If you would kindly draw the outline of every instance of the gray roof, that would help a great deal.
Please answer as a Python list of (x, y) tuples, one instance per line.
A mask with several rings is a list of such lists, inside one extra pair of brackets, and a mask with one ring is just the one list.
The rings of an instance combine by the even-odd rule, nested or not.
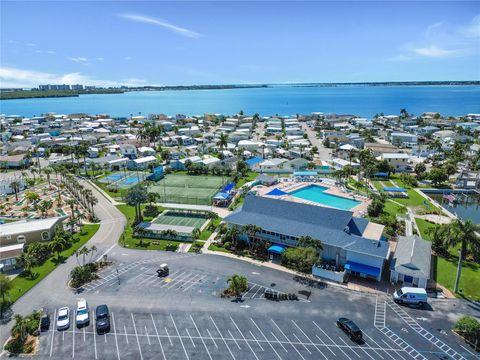
[[(351, 251), (377, 257), (386, 258), (389, 252), (388, 242), (367, 239), (357, 234), (368, 225), (368, 220), (352, 217), (353, 212), (336, 209), (257, 196), (248, 194), (245, 199), (243, 206), (223, 219), (227, 222), (239, 225), (254, 224), (265, 230), (296, 237), (307, 235), (320, 240), (327, 245), (338, 247)], [(345, 232), (346, 226), (350, 229), (350, 233)]]
[(431, 256), (431, 243), (422, 239), (417, 236), (400, 236), (397, 245), (391, 264), (391, 269), (405, 275), (429, 279), (430, 278)]
[(277, 179), (274, 177), (268, 175), (262, 174), (261, 174), (257, 176), (255, 180), (261, 182), (265, 182), (269, 183), (270, 182), (272, 183), (276, 181)]

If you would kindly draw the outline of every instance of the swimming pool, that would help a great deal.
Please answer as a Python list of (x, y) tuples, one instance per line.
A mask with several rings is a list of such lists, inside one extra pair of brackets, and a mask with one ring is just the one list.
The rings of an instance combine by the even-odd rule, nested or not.
[(122, 173), (119, 172), (115, 173), (114, 173), (108, 176), (103, 179), (103, 182), (114, 182), (119, 180), (125, 177), (126, 176)]
[(310, 185), (297, 190), (290, 193), (289, 194), (295, 197), (311, 201), (331, 207), (343, 210), (349, 210), (354, 207), (360, 204), (361, 202), (329, 194), (324, 192), (327, 188), (322, 186), (314, 185)]
[(138, 177), (135, 175), (133, 176), (127, 177), (123, 179), (119, 182), (118, 181), (117, 185), (122, 186), (131, 186), (137, 184), (139, 181)]

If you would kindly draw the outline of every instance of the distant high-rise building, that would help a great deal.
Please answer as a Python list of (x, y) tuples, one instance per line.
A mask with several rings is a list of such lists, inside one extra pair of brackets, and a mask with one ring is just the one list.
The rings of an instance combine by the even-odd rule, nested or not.
[(71, 90), (70, 85), (62, 84), (57, 84), (53, 85), (51, 84), (47, 84), (45, 85), (39, 85), (39, 90), (45, 91), (48, 90)]
[(84, 86), (79, 84), (75, 84), (77, 85), (72, 85), (70, 86), (71, 90), (83, 90), (84, 88)]

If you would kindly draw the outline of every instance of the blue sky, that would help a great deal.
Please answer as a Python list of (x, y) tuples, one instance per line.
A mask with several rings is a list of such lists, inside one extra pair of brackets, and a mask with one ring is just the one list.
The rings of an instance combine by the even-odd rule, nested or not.
[(36, 86), (42, 83), (77, 83), (99, 85), (149, 85), (316, 82), (406, 81), (411, 80), (480, 80), (480, 2), (447, 2), (443, 1), (405, 2), (384, 1), (348, 2), (286, 2), (232, 2), (161, 2), (157, 1), (137, 2), (38, 1), (34, 2), (1, 2), (1, 21), (0, 86)]

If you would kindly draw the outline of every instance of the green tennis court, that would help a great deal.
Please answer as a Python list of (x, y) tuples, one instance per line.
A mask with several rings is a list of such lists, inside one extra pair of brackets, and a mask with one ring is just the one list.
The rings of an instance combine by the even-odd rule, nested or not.
[(186, 226), (195, 227), (200, 229), (207, 220), (206, 214), (201, 214), (191, 213), (172, 210), (168, 210), (163, 212), (160, 216), (153, 220), (153, 223), (160, 224), (169, 225)]
[(178, 174), (169, 174), (153, 186), (149, 187), (148, 191), (157, 193), (160, 197), (160, 202), (167, 202), (189, 204), (210, 205), (213, 197), (228, 179), (217, 176), (197, 176)]

